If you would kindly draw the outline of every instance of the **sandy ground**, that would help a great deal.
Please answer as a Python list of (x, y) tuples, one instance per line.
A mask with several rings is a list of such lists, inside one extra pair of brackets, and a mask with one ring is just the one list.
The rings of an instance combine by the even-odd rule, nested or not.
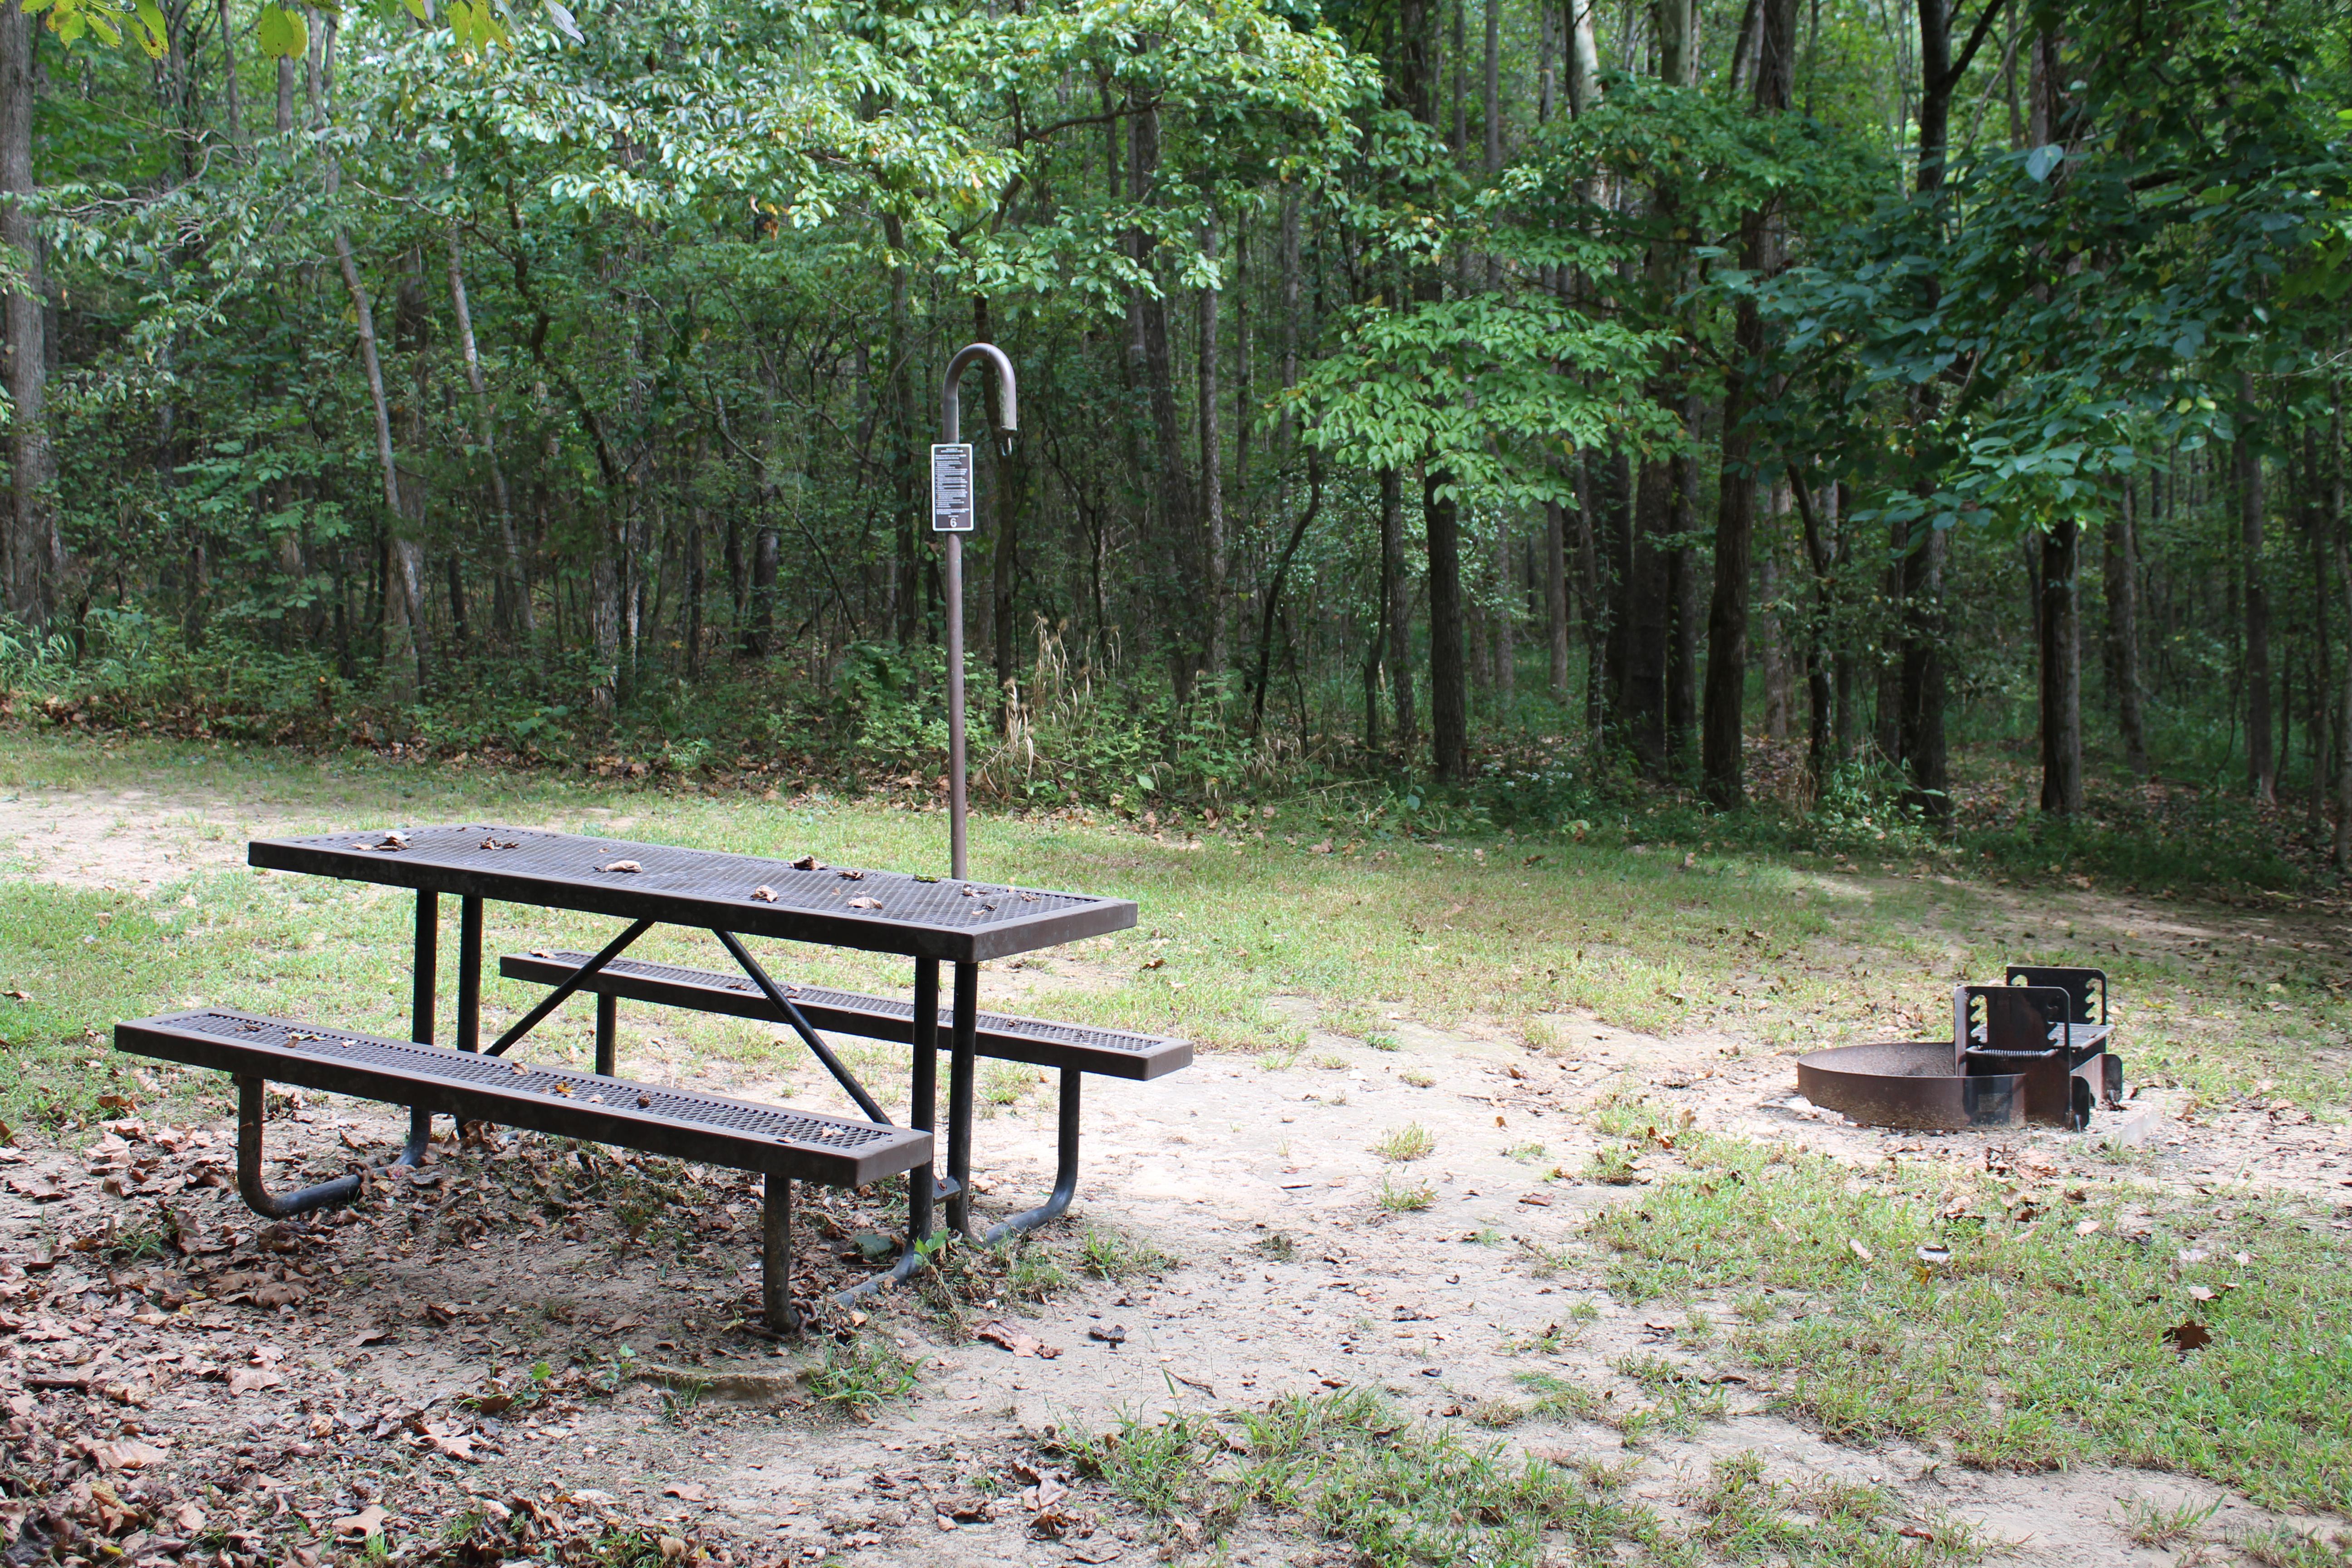
[[(163, 1559), (208, 1531), (255, 1551), (302, 1521), (326, 1533), (373, 1505), (395, 1537), (483, 1498), (553, 1488), (579, 1510), (667, 1520), (793, 1560), (877, 1564), (1146, 1562), (1162, 1551), (1148, 1521), (1070, 1469), (1052, 1439), (1175, 1408), (1210, 1412), (1291, 1392), (1370, 1384), (1428, 1420), (1471, 1422), (1482, 1402), (1519, 1395), (1514, 1374), (1543, 1369), (1643, 1400), (1610, 1362), (1645, 1350), (1727, 1374), (1731, 1357), (1678, 1342), (1681, 1308), (1623, 1308), (1606, 1295), (1580, 1230), (1593, 1210), (1639, 1191), (1540, 1178), (1579, 1167), (1600, 1142), (1580, 1114), (1603, 1094), (1639, 1089), (1712, 1129), (1871, 1163), (1937, 1140), (1857, 1129), (1790, 1105), (1793, 1064), (1727, 1036), (1656, 1039), (1562, 1016), (1550, 1052), (1395, 1017), (1396, 1051), (1316, 1029), (1312, 1001), (1276, 998), (1311, 1038), (1286, 1064), (1215, 1055), (1158, 1084), (1088, 1083), (1085, 1175), (1073, 1228), (1098, 1223), (1178, 1260), (1155, 1277), (1081, 1281), (1038, 1307), (1004, 1299), (966, 1309), (965, 1326), (1001, 1318), (1055, 1353), (1015, 1354), (906, 1306), (875, 1319), (920, 1367), (920, 1392), (846, 1420), (791, 1374), (801, 1357), (730, 1327), (756, 1283), (757, 1199), (726, 1173), (706, 1173), (691, 1201), (690, 1258), (649, 1246), (616, 1250), (601, 1208), (531, 1202), (559, 1164), (545, 1141), (440, 1152), (426, 1182), (400, 1183), (342, 1223), (265, 1226), (226, 1190), (235, 1132), (220, 1099), (194, 1123), (165, 1126), (137, 1102), (162, 1084), (148, 1077), (94, 1150), (0, 1149), (0, 1399), (20, 1425), (51, 1424), (122, 1491), (162, 1500), (115, 1536), (128, 1561)], [(1774, 1474), (1884, 1482), (1923, 1519), (1943, 1511), (2016, 1545), (2014, 1562), (2091, 1565), (2176, 1563), (2182, 1554), (2129, 1543), (2124, 1500), (2220, 1502), (2202, 1537), (2217, 1543), (2267, 1517), (2204, 1482), (2145, 1473), (1983, 1474), (1919, 1447), (1842, 1447), (1765, 1412), (1769, 1390), (1727, 1381), (1728, 1419), (1631, 1447), (1609, 1426), (1528, 1420), (1499, 1435), (1535, 1452), (1634, 1462), (1632, 1493), (1671, 1516), (1714, 1458), (1756, 1450)], [(280, 826), (253, 803), (125, 792), (0, 802), (0, 841), (20, 873), (72, 885), (143, 888), (202, 866), (240, 865), (245, 837)], [(2320, 1199), (2352, 1195), (2352, 1156), (2341, 1131), (2253, 1106), (2189, 1123), (2154, 1094), (2106, 1130), (2142, 1151), (2143, 1174), (2185, 1186), (2234, 1182)], [(283, 1185), (391, 1147), (399, 1131), (383, 1108), (317, 1099), (273, 1121), (271, 1181)], [(1049, 1178), (1054, 1124), (1043, 1092), (980, 1127), (984, 1210), (1023, 1207)], [(1010, 1005), (1089, 977), (1080, 964), (1051, 961), (986, 973), (984, 1002)], [(841, 1272), (844, 1237), (877, 1216), (819, 1205), (811, 1215), (812, 1268)], [(70, 1240), (154, 1230), (169, 1215), (178, 1245), (115, 1265)], [(1368, 1145), (1409, 1121), (1434, 1134), (1435, 1152), (1400, 1173)], [(2080, 1140), (2042, 1132), (2007, 1140), (2062, 1170), (2086, 1157)], [(1599, 1315), (1551, 1355), (1516, 1350), (1588, 1301)], [(2210, 941), (2256, 927), (2168, 910), (2162, 921), (2180, 942)], [(1235, 1562), (1315, 1561), (1246, 1527), (1229, 1542)], [(1402, 1175), (1435, 1190), (1424, 1212), (1385, 1212), (1380, 1187)], [(2140, 934), (2150, 917), (2085, 897), (2080, 914)], [(506, 1404), (535, 1362), (558, 1369), (542, 1397)], [(659, 1368), (715, 1384), (681, 1408)], [(720, 1068), (709, 1080), (739, 1094), (778, 1089)], [(1530, 1247), (1566, 1261), (1539, 1278)]]

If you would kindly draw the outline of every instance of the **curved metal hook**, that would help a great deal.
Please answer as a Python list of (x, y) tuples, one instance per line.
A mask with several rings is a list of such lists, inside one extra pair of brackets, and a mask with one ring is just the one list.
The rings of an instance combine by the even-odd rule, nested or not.
[(942, 393), (942, 441), (950, 445), (960, 441), (961, 384), (964, 371), (976, 363), (985, 362), (994, 368), (999, 384), (1001, 421), (995, 431), (1000, 455), (1009, 456), (1018, 428), (1016, 376), (1011, 361), (995, 344), (977, 342), (960, 350), (951, 360), (945, 374)]

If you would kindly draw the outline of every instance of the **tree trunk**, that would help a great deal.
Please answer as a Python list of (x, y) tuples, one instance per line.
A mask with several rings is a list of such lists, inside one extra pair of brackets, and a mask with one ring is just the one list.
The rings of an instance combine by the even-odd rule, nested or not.
[[(2347, 627), (2352, 627), (2352, 540), (2347, 540), (2344, 452), (2343, 387), (2339, 384), (2333, 389), (2330, 448), (2333, 454), (2325, 526), (2333, 543), (2336, 574), (2345, 603)], [(2352, 866), (2352, 656), (2347, 658), (2344, 674), (2344, 690), (2337, 721), (2336, 817), (2333, 843), (2333, 862), (2340, 870)]]
[(1546, 595), (1547, 628), (1549, 657), (1549, 689), (1556, 700), (1565, 700), (1569, 689), (1570, 650), (1568, 580), (1566, 566), (1566, 524), (1563, 509), (1558, 501), (1546, 502), (1544, 590)]
[(1498, 523), (1494, 548), (1495, 605), (1492, 629), (1495, 691), (1506, 708), (1516, 689), (1517, 621), (1520, 594), (1517, 586), (1513, 532), (1507, 519)]
[(223, 51), (223, 78), (228, 133), (232, 144), (241, 144), (245, 139), (243, 127), (234, 31), (229, 0), (218, 0), (217, 8)]
[[(1205, 592), (1205, 668), (1213, 679), (1223, 675), (1227, 660), (1225, 617), (1226, 547), (1224, 506), (1222, 481), (1222, 440), (1219, 384), (1220, 289), (1213, 285), (1198, 291), (1198, 430), (1202, 510), (1202, 543)], [(1203, 255), (1213, 259), (1218, 252), (1218, 230), (1213, 220), (1202, 226), (1201, 242)]]
[(33, 216), (16, 197), (29, 197), (37, 191), (33, 165), (34, 118), (40, 80), (37, 47), (42, 25), (15, 5), (0, 5), (0, 245), (13, 251), (26, 286), (5, 295), (6, 384), (11, 402), (7, 440), (11, 491), (5, 558), (6, 610), (29, 626), (46, 627), (54, 614), (64, 567), (62, 545), (47, 489), (52, 461), (45, 404), (47, 350), (43, 256)]
[(2269, 612), (2264, 575), (2265, 509), (2260, 453), (2255, 423), (2256, 405), (2250, 374), (2241, 373), (2241, 395), (2244, 410), (2234, 449), (2242, 552), (2245, 680), (2247, 696), (2247, 761), (2250, 789), (2255, 800), (2267, 804), (2274, 799), (2276, 770), (2273, 752)]
[(2079, 815), (2084, 805), (2081, 743), (2079, 612), (2077, 584), (2080, 524), (2070, 517), (2053, 522), (2042, 535), (2040, 556), (2040, 732), (2042, 775), (2041, 807), (2045, 813), (2069, 816)]
[(1410, 595), (1407, 592), (1402, 532), (1402, 476), (1395, 468), (1384, 468), (1379, 473), (1381, 559), (1382, 616), (1387, 641), (1387, 661), (1394, 718), (1392, 740), (1400, 764), (1408, 763), (1418, 743), (1417, 720), (1410, 633)]
[(449, 287), (463, 363), (478, 407), (478, 436), (488, 468), (500, 543), (509, 579), (513, 586), (514, 626), (525, 638), (536, 638), (537, 625), (531, 585), (515, 526), (508, 482), (497, 448), (497, 415), (481, 366), (463, 272), (461, 244), (457, 227), (453, 223), (447, 230)]
[(1598, 107), (1601, 101), (1601, 71), (1592, 14), (1597, 0), (1568, 0), (1569, 16), (1566, 92), (1571, 115), (1580, 117)]
[(1460, 570), (1459, 513), (1456, 500), (1441, 492), (1452, 484), (1452, 477), (1433, 464), (1423, 475), (1423, 501), (1427, 547), (1433, 769), (1441, 780), (1460, 781), (1467, 767), (1467, 700)]
[[(1696, 461), (1687, 452), (1675, 454), (1667, 464), (1672, 487), (1666, 528), (1676, 542), (1664, 551), (1666, 609), (1671, 621), (1665, 700), (1665, 714), (1669, 773), (1677, 776), (1686, 768), (1698, 710), (1696, 660), (1698, 612), (1696, 554), (1688, 543), (1694, 491), (1697, 483)], [(1686, 414), (1686, 426), (1696, 426), (1696, 401)]]
[(2127, 476), (2121, 488), (2121, 508), (2105, 527), (2103, 580), (2107, 616), (2108, 668), (2116, 707), (2117, 726), (2127, 768), (2137, 776), (2145, 777), (2149, 770), (2142, 714), (2138, 608), (2138, 555), (2136, 534), (2136, 480)]
[[(1170, 670), (1178, 705), (1188, 704), (1207, 648), (1199, 513), (1192, 470), (1184, 454), (1175, 395), (1164, 291), (1137, 290), (1133, 304), (1138, 331), (1135, 371), (1147, 401), (1153, 440), (1146, 493), (1155, 498), (1163, 524), (1162, 546), (1174, 572), (1163, 602), (1168, 623)], [(1129, 197), (1140, 205), (1156, 200), (1160, 154), (1160, 125), (1156, 104), (1132, 104), (1129, 118)], [(1154, 242), (1139, 228), (1130, 231), (1131, 260), (1146, 272), (1154, 269)]]
[[(1735, 810), (1745, 803), (1744, 731), (1748, 633), (1755, 510), (1752, 437), (1746, 427), (1749, 378), (1757, 372), (1767, 344), (1761, 317), (1752, 300), (1742, 298), (1735, 310), (1733, 359), (1727, 370), (1713, 589), (1708, 619), (1708, 655), (1701, 742), (1702, 791), (1717, 810)], [(1759, 115), (1786, 111), (1793, 83), (1795, 0), (1764, 0), (1761, 41), (1756, 63), (1753, 109)], [(1752, 272), (1770, 271), (1778, 259), (1769, 203), (1747, 213), (1742, 224), (1742, 266)]]

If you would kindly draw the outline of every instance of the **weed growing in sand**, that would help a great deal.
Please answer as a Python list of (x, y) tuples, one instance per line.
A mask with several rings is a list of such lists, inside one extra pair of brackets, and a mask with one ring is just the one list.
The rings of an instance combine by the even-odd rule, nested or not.
[(1761, 1458), (1751, 1451), (1715, 1461), (1705, 1482), (1687, 1487), (1681, 1500), (1697, 1517), (1690, 1542), (1715, 1556), (1736, 1562), (1776, 1561), (1794, 1564), (1889, 1564), (1898, 1563), (1916, 1568), (1953, 1568), (1979, 1562), (1989, 1554), (1989, 1545), (1971, 1526), (1938, 1512), (1906, 1518), (1895, 1496), (1883, 1489), (1834, 1483), (1810, 1486), (1774, 1481), (1764, 1478)]
[(1413, 1162), (1427, 1158), (1436, 1149), (1436, 1139), (1428, 1130), (1416, 1122), (1408, 1123), (1384, 1131), (1370, 1146), (1370, 1151), (1385, 1161), (1399, 1163)]
[(1272, 1260), (1287, 1263), (1297, 1255), (1295, 1239), (1286, 1232), (1276, 1231), (1258, 1239), (1254, 1245), (1255, 1249)]
[(2184, 1502), (2168, 1507), (2137, 1495), (2121, 1500), (2126, 1537), (2136, 1544), (2149, 1548), (2169, 1547), (2189, 1539), (2218, 1512), (2222, 1500), (2218, 1497), (2204, 1505)]
[(2344, 1568), (2352, 1563), (2352, 1533), (2337, 1532), (2326, 1538), (2315, 1531), (2308, 1534), (2283, 1523), (2246, 1532), (2236, 1539), (2235, 1547), (2262, 1568)]
[(1377, 1204), (1383, 1211), (1393, 1213), (1422, 1212), (1433, 1206), (1436, 1198), (1433, 1187), (1425, 1181), (1401, 1184), (1384, 1173), (1375, 1195)]
[(861, 1415), (877, 1405), (909, 1394), (918, 1386), (915, 1363), (884, 1335), (862, 1330), (846, 1340), (828, 1341), (822, 1362), (809, 1368), (804, 1375), (812, 1392), (822, 1401)]
[(1078, 1263), (1084, 1272), (1100, 1279), (1115, 1281), (1161, 1272), (1175, 1266), (1176, 1259), (1150, 1245), (1116, 1231), (1090, 1226), (1080, 1247)]
[(1400, 1081), (1415, 1088), (1427, 1089), (1435, 1087), (1437, 1080), (1432, 1074), (1416, 1069), (1406, 1069), (1396, 1074)]
[(1630, 1185), (1639, 1182), (1638, 1148), (1633, 1146), (1605, 1146), (1594, 1151), (1580, 1172), (1581, 1179), (1607, 1185)]

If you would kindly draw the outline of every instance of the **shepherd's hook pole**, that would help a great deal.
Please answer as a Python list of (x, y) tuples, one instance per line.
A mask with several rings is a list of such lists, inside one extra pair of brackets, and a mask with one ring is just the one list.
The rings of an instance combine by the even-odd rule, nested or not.
[[(950, 790), (951, 876), (960, 880), (967, 877), (965, 708), (961, 531), (942, 530), (945, 536), (945, 595), (947, 602), (947, 668), (950, 758)], [(1001, 419), (995, 431), (1000, 457), (1010, 455), (1017, 426), (1017, 395), (1014, 370), (1007, 356), (992, 343), (974, 342), (959, 351), (947, 367), (942, 391), (942, 445), (954, 446), (960, 442), (960, 384), (965, 369), (982, 361), (993, 366), (999, 381)], [(934, 527), (938, 527), (935, 493)]]

